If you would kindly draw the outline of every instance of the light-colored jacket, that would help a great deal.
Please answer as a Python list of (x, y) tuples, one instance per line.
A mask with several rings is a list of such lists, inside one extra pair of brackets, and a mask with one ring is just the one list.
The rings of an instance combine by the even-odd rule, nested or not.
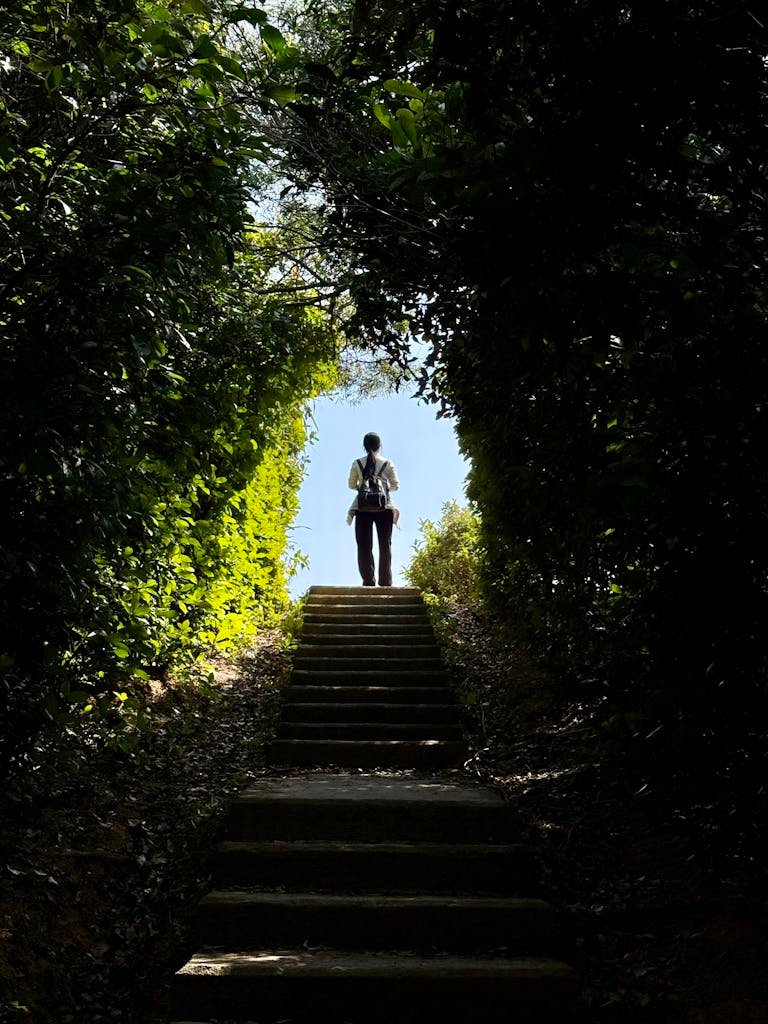
[[(375, 474), (381, 477), (387, 481), (390, 492), (387, 499), (387, 508), (392, 509), (394, 514), (394, 524), (398, 523), (400, 512), (392, 500), (391, 493), (399, 489), (399, 481), (394, 464), (380, 455), (375, 455)], [(361, 461), (364, 467), (367, 456), (353, 462), (349, 474), (348, 487), (356, 491), (363, 480), (363, 473), (360, 466)], [(347, 522), (351, 523), (358, 510), (357, 494), (347, 514)]]

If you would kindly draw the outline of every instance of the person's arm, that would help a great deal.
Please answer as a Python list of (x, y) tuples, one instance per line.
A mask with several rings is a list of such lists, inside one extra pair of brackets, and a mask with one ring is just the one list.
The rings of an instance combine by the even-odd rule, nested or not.
[(386, 468), (383, 475), (386, 477), (390, 491), (395, 491), (399, 489), (399, 481), (394, 464), (390, 462)]
[(356, 491), (363, 479), (363, 476), (358, 461), (354, 460), (350, 470), (348, 484), (349, 488)]

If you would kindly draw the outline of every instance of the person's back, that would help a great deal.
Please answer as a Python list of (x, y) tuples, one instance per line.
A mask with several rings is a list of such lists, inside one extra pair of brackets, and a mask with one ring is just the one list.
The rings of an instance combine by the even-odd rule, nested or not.
[(398, 521), (399, 513), (391, 498), (391, 493), (399, 488), (399, 480), (393, 463), (380, 455), (381, 439), (377, 434), (371, 432), (364, 435), (363, 444), (366, 455), (364, 459), (355, 459), (350, 469), (348, 485), (358, 493), (348, 512), (348, 523), (354, 518), (358, 557), (358, 566), (364, 586), (376, 586), (376, 576), (373, 552), (373, 531), (375, 526), (379, 545), (379, 564), (378, 581), (380, 586), (392, 586), (391, 552), (392, 525)]

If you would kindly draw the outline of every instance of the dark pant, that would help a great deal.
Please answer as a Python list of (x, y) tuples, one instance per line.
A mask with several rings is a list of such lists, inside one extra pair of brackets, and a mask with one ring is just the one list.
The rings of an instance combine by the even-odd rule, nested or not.
[(376, 586), (373, 550), (373, 528), (375, 524), (378, 537), (379, 551), (379, 586), (392, 586), (391, 551), (391, 541), (393, 525), (393, 510), (385, 509), (377, 511), (358, 511), (355, 516), (355, 533), (357, 544), (359, 570), (364, 586)]

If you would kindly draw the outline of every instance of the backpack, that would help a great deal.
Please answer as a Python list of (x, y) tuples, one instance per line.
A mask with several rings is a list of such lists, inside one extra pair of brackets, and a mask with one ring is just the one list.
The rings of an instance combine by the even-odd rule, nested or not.
[(358, 488), (358, 509), (379, 510), (387, 508), (389, 494), (389, 486), (387, 480), (382, 476), (389, 463), (384, 462), (379, 475), (370, 472), (366, 476), (366, 469), (362, 460), (358, 459), (357, 461), (364, 478)]

